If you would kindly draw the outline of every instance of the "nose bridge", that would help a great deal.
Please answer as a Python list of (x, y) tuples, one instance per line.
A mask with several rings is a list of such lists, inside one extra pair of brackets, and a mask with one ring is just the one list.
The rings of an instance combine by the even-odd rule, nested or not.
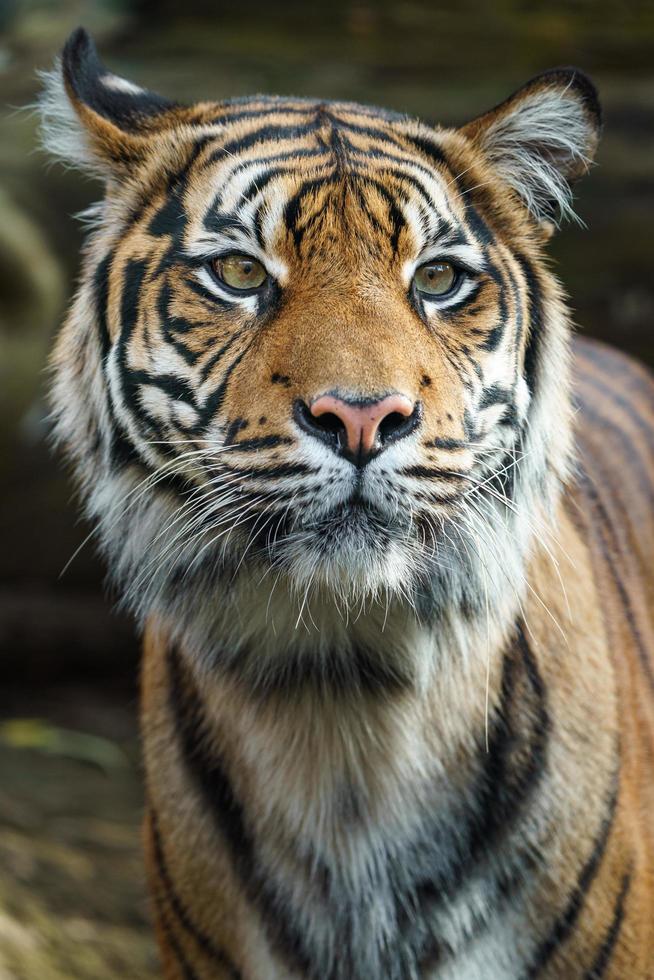
[(320, 395), (336, 391), (352, 400), (376, 399), (388, 393), (399, 392), (408, 395), (415, 394), (416, 381), (419, 371), (420, 343), (412, 344), (410, 339), (415, 330), (410, 311), (396, 301), (390, 289), (383, 302), (366, 302), (357, 297), (355, 289), (350, 289), (301, 310), (299, 318), (284, 331), (287, 345), (283, 359), (288, 366), (290, 376), (301, 374), (305, 397), (308, 402)]

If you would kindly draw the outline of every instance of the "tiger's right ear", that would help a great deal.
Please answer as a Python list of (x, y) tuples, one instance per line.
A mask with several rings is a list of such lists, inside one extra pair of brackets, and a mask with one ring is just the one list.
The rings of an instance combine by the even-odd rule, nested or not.
[(78, 28), (69, 38), (53, 70), (43, 74), (45, 85), (39, 101), (41, 111), (43, 144), (47, 150), (60, 160), (107, 179), (125, 176), (146, 157), (153, 135), (171, 125), (180, 106), (108, 71), (99, 60), (93, 40), (84, 29)]

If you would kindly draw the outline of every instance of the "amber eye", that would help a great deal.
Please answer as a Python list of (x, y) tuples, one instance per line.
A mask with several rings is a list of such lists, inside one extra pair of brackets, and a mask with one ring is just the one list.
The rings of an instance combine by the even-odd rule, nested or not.
[(414, 275), (414, 284), (419, 291), (432, 296), (444, 295), (452, 289), (457, 277), (456, 270), (451, 263), (443, 261), (435, 261), (424, 264), (417, 269)]
[(268, 276), (265, 267), (256, 259), (246, 255), (238, 254), (231, 254), (213, 259), (210, 264), (216, 277), (232, 289), (239, 290), (250, 290), (259, 288), (264, 284)]

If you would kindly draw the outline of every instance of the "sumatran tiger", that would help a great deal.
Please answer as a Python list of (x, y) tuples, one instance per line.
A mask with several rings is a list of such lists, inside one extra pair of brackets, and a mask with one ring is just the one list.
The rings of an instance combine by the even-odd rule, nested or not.
[(106, 181), (106, 197), (92, 212), (80, 283), (53, 355), (55, 421), (116, 586), (144, 629), (142, 728), (146, 776), (145, 842), (152, 905), (165, 978), (183, 980), (645, 980), (654, 976), (654, 386), (646, 369), (599, 343), (573, 341), (565, 299), (544, 252), (559, 219), (572, 216), (572, 185), (590, 167), (601, 127), (596, 88), (577, 68), (542, 73), (495, 108), (459, 129), (433, 127), (406, 116), (354, 103), (263, 96), (186, 106), (171, 102), (105, 70), (88, 35), (79, 29), (69, 40), (42, 99), (46, 147)]

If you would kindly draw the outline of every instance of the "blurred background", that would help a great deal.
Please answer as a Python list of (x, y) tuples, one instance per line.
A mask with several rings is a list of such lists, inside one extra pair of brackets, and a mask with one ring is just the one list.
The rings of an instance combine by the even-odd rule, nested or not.
[(85, 0), (0, 0), (0, 980), (99, 980), (158, 976), (142, 882), (139, 834), (141, 794), (136, 730), (138, 647), (132, 624), (114, 613), (102, 587), (103, 570), (90, 544), (61, 572), (90, 529), (78, 520), (71, 488), (60, 462), (50, 454), (44, 393), (46, 355), (76, 278), (82, 227), (72, 216), (98, 197), (100, 188), (77, 174), (49, 164), (37, 148), (37, 119), (26, 110), (38, 91), (37, 69), (48, 69), (69, 32), (80, 23), (93, 32), (105, 62), (114, 71), (176, 99), (221, 98), (258, 91), (366, 101), (447, 123), (462, 122), (495, 104), (537, 71), (558, 65), (578, 64), (596, 79), (605, 109), (605, 132), (596, 167), (579, 189), (578, 211), (588, 228), (567, 227), (553, 240), (552, 251), (581, 328), (654, 364), (654, 4), (649, 0), (495, 0), (494, 4), (416, 0), (276, 0)]

